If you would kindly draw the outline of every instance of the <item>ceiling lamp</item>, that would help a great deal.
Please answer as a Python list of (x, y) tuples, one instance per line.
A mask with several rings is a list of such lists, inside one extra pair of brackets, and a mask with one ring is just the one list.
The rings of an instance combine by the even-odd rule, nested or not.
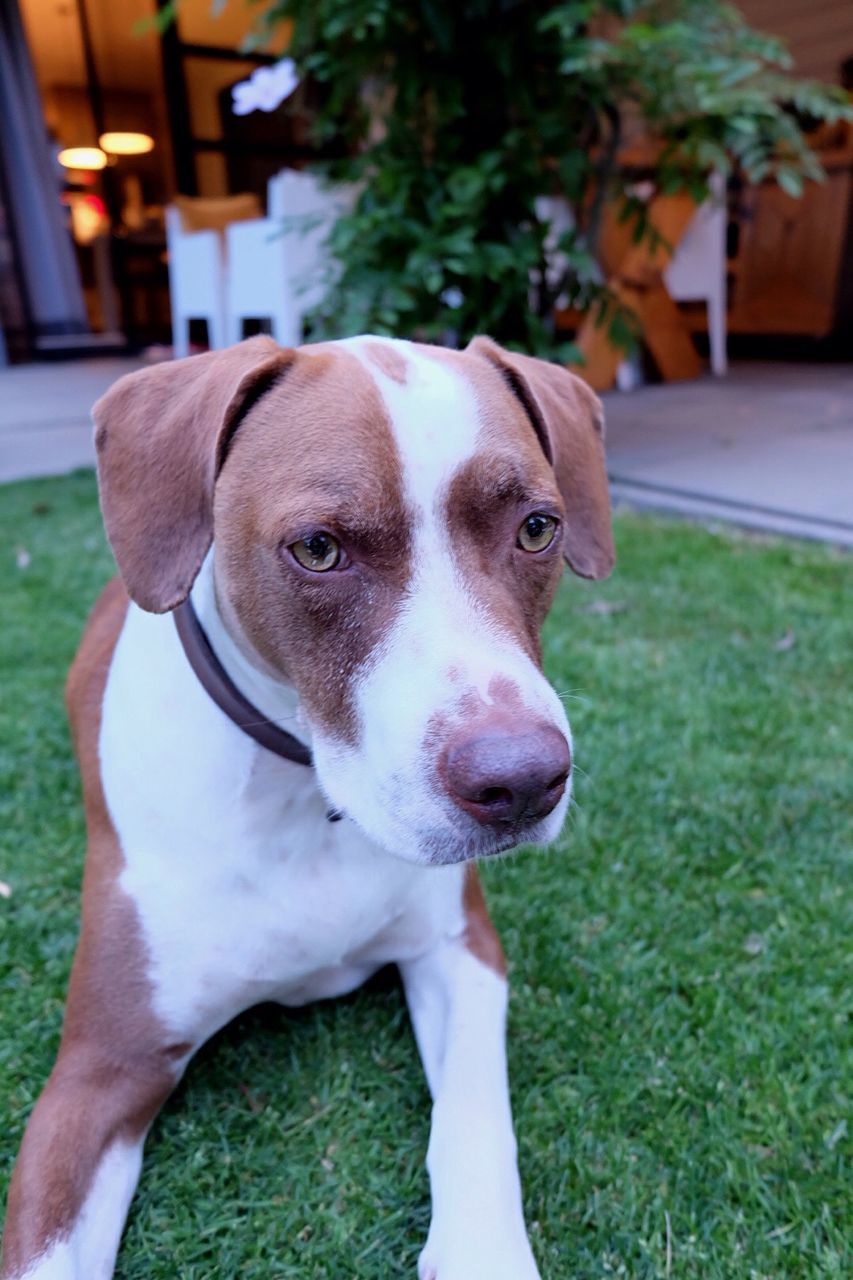
[(112, 155), (124, 156), (145, 154), (153, 150), (155, 144), (153, 138), (145, 133), (137, 132), (108, 132), (101, 134), (98, 145), (106, 152)]
[(107, 156), (103, 150), (98, 147), (90, 146), (68, 147), (59, 152), (57, 159), (63, 167), (74, 170), (101, 170), (107, 165)]

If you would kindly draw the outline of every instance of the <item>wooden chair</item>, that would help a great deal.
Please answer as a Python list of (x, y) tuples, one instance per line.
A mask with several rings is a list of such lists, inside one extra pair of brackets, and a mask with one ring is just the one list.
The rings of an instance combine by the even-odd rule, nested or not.
[(676, 301), (704, 300), (707, 308), (711, 369), (716, 376), (724, 376), (727, 371), (726, 326), (726, 244), (727, 210), (725, 200), (725, 182), (721, 174), (713, 174), (710, 181), (711, 197), (697, 208), (663, 273), (663, 279), (670, 296)]

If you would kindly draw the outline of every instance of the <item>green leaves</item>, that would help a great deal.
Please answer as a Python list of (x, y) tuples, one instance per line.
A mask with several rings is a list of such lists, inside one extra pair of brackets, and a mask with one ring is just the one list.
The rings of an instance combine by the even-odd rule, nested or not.
[[(330, 336), (371, 329), (460, 342), (480, 331), (546, 356), (558, 350), (552, 320), (554, 301), (584, 310), (602, 307), (614, 341), (630, 346), (635, 327), (603, 283), (594, 255), (604, 207), (612, 201), (632, 217), (640, 240), (655, 234), (630, 192), (634, 178), (617, 167), (623, 117), (661, 146), (651, 173), (653, 191), (689, 191), (698, 202), (707, 196), (709, 174), (740, 169), (750, 182), (773, 178), (793, 197), (822, 172), (796, 121), (851, 118), (850, 106), (842, 92), (788, 75), (791, 59), (778, 39), (749, 29), (736, 9), (714, 0), (414, 0), (277, 0), (260, 15), (267, 34), (285, 20), (291, 27), (289, 53), (317, 88), (316, 138), (345, 153), (329, 170), (333, 180), (361, 183), (362, 197), (335, 229), (331, 245), (344, 267), (326, 304), (314, 318), (315, 331)], [(568, 203), (573, 230), (554, 233), (536, 198), (559, 195)], [(559, 241), (546, 255), (546, 239)]]

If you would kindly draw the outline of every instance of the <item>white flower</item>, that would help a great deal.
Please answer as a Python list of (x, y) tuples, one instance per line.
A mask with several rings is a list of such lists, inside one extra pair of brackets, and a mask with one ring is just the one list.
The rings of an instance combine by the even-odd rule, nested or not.
[(299, 80), (293, 60), (289, 58), (284, 58), (271, 67), (261, 67), (255, 70), (249, 79), (232, 86), (232, 110), (235, 115), (246, 115), (255, 110), (270, 112), (275, 110), (297, 87)]

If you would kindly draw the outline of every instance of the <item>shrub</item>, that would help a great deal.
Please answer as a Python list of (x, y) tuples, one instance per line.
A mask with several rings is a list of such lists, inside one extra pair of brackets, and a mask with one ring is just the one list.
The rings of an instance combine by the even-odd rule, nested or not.
[[(710, 171), (739, 169), (751, 182), (772, 176), (792, 195), (822, 174), (797, 119), (832, 120), (850, 112), (844, 93), (789, 76), (790, 59), (780, 41), (751, 30), (735, 9), (716, 0), (311, 0), (274, 0), (259, 18), (261, 37), (285, 21), (292, 26), (289, 53), (317, 89), (320, 103), (313, 124), (319, 142), (339, 144), (346, 155), (329, 166), (333, 179), (361, 184), (355, 209), (339, 220), (332, 241), (344, 272), (318, 319), (320, 330), (335, 335), (363, 331), (462, 341), (483, 330), (509, 345), (544, 354), (560, 354), (551, 321), (557, 296), (583, 311), (598, 307), (623, 345), (631, 339), (625, 317), (598, 278), (594, 257), (604, 206), (613, 200), (633, 222), (636, 238), (655, 234), (615, 161), (626, 119), (637, 121), (661, 144), (652, 182), (662, 193), (685, 189), (702, 200)], [(535, 200), (551, 193), (567, 197), (576, 225), (551, 238), (560, 254), (560, 271), (546, 271), (546, 243), (552, 226)]]

